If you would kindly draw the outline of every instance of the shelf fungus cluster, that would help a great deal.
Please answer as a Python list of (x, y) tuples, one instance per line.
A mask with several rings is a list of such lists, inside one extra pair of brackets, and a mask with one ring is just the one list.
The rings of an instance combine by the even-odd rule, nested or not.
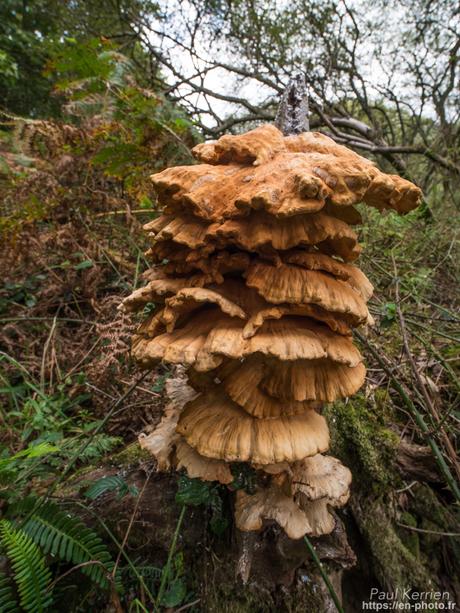
[(373, 163), (317, 132), (285, 137), (275, 126), (265, 125), (240, 136), (228, 136), (195, 147), (196, 165), (170, 168), (152, 177), (163, 214), (144, 226), (153, 244), (148, 254), (154, 266), (146, 273), (147, 284), (125, 299), (122, 307), (129, 311), (142, 311), (148, 302), (156, 307), (141, 324), (133, 341), (132, 356), (147, 370), (162, 362), (181, 366), (184, 376), (168, 381), (170, 402), (156, 431), (141, 437), (141, 444), (156, 456), (160, 469), (184, 469), (190, 477), (232, 484), (232, 463), (248, 463), (256, 472), (256, 492), (236, 491), (235, 524), (243, 531), (259, 530), (268, 521), (276, 521), (291, 538), (330, 533), (335, 526), (331, 509), (346, 504), (352, 475), (338, 460), (325, 454), (329, 446), (329, 430), (321, 411), (322, 404), (353, 395), (364, 383), (365, 371), (361, 354), (352, 341), (351, 328), (373, 322), (366, 305), (374, 288), (365, 276), (353, 263), (361, 252), (353, 227), (362, 221), (355, 204), (362, 202), (373, 207), (405, 213), (418, 206), (421, 190), (402, 178), (382, 173)]

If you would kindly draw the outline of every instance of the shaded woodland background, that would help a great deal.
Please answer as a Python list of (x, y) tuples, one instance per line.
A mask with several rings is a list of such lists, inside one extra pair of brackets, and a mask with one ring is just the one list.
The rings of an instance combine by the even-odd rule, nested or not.
[(0, 324), (0, 611), (296, 611), (324, 613), (323, 587), (304, 545), (287, 543), (275, 558), (256, 561), (253, 576), (245, 587), (236, 579), (237, 537), (231, 525), (231, 493), (224, 488), (156, 472), (153, 460), (138, 449), (137, 435), (158, 423), (170, 372), (163, 367), (143, 377), (129, 359), (129, 340), (136, 323), (116, 310), (121, 299), (142, 283), (145, 243), (140, 226), (158, 213), (148, 176), (170, 165), (194, 163), (189, 149), (202, 140), (273, 121), (280, 96), (293, 72), (304, 71), (310, 88), (311, 127), (375, 160), (383, 170), (405, 176), (424, 189), (423, 207), (403, 218), (363, 209), (361, 266), (377, 288), (370, 307), (377, 326), (358, 335), (369, 369), (365, 389), (353, 399), (326, 408), (333, 436), (332, 453), (353, 470), (352, 501), (340, 515), (352, 548), (339, 551), (322, 539), (316, 549), (332, 578), (341, 570), (344, 611), (359, 612), (371, 589), (448, 590), (453, 601), (460, 602), (458, 422), (459, 418), (458, 210), (460, 203), (460, 10), (456, 2), (445, 0), (343, 1), (218, 0), (177, 2), (141, 0), (4, 0), (0, 5)]

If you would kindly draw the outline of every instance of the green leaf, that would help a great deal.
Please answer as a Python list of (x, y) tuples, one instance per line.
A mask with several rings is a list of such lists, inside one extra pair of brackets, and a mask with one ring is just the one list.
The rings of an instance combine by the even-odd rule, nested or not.
[(154, 392), (160, 393), (164, 390), (167, 377), (166, 375), (162, 375), (157, 377), (154, 383), (151, 388)]
[(162, 599), (162, 605), (166, 607), (175, 607), (181, 604), (186, 596), (187, 590), (185, 582), (182, 578), (176, 578), (171, 582), (169, 587)]
[(178, 482), (178, 490), (175, 498), (177, 503), (192, 506), (197, 506), (202, 504), (209, 505), (213, 498), (213, 489), (216, 487), (212, 483), (190, 478), (185, 475), (180, 475)]
[(176, 118), (174, 121), (174, 125), (176, 129), (180, 132), (182, 132), (190, 128), (191, 124), (187, 119), (183, 118)]
[(50, 444), (46, 442), (43, 442), (36, 445), (29, 446), (28, 448), (21, 451), (12, 456), (6, 458), (0, 459), (0, 470), (6, 468), (11, 465), (14, 461), (23, 458), (35, 458), (43, 456), (60, 451), (60, 448), (54, 445)]
[(217, 514), (213, 514), (209, 523), (212, 532), (218, 536), (220, 536), (225, 533), (229, 525), (228, 519), (221, 514), (223, 513)]
[(76, 378), (76, 383), (80, 385), (84, 384), (86, 381), (87, 376), (85, 372), (82, 371), (82, 372), (77, 373)]
[(20, 452), (13, 457), (17, 457), (21, 454), (24, 453), (24, 455), (30, 458), (34, 458), (39, 457), (60, 451), (60, 449), (58, 446), (54, 445), (53, 445), (46, 442), (30, 447), (24, 452)]
[(145, 195), (140, 198), (139, 203), (140, 208), (145, 209), (149, 209), (153, 208), (153, 203), (149, 197)]
[(85, 260), (81, 262), (73, 266), (75, 267), (72, 267), (76, 270), (81, 270), (85, 269), (90, 268), (94, 265), (93, 261), (89, 260)]
[(133, 171), (132, 170), (133, 164), (139, 155), (139, 146), (131, 143), (118, 143), (118, 144), (106, 146), (93, 156), (92, 162), (95, 166), (99, 166), (103, 168), (106, 174), (121, 178)]
[(394, 302), (385, 303), (382, 308), (382, 317), (380, 323), (381, 327), (387, 327), (391, 326), (394, 322), (396, 318), (397, 308)]
[(24, 301), (26, 306), (30, 308), (36, 305), (37, 303), (37, 299), (34, 295), (28, 294), (27, 294)]

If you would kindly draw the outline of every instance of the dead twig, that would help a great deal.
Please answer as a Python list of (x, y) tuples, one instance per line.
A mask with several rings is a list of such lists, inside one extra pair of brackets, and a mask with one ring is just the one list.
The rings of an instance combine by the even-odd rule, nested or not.
[(424, 529), (419, 528), (415, 527), (405, 524), (404, 523), (396, 522), (398, 526), (399, 526), (403, 527), (412, 531), (429, 534), (451, 537), (460, 537), (460, 533), (443, 532)]
[(179, 608), (175, 610), (175, 613), (178, 613), (186, 610), (198, 604), (201, 600), (200, 598), (197, 599), (189, 603), (184, 604), (184, 605)]

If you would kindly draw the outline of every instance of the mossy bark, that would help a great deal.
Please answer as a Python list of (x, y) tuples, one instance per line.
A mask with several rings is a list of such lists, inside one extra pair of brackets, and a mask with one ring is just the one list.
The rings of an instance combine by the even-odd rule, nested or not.
[[(350, 575), (362, 573), (367, 579), (367, 591), (374, 587), (396, 594), (398, 600), (404, 600), (408, 591), (426, 591), (435, 590), (448, 591), (452, 601), (458, 602), (460, 597), (458, 577), (460, 566), (459, 549), (454, 538), (448, 535), (456, 532), (459, 521), (447, 507), (444, 491), (439, 487), (439, 478), (433, 469), (431, 456), (423, 446), (407, 443), (400, 435), (396, 417), (389, 408), (385, 392), (378, 390), (374, 397), (366, 398), (358, 396), (345, 403), (337, 403), (326, 410), (332, 438), (331, 452), (353, 471), (352, 496), (346, 512), (352, 545), (358, 558), (358, 566)], [(350, 611), (359, 610), (355, 595), (345, 588), (345, 601)], [(429, 483), (422, 479), (433, 479)]]
[[(368, 600), (371, 587), (398, 593), (401, 600), (406, 590), (426, 591), (439, 589), (449, 591), (452, 600), (460, 601), (460, 587), (457, 579), (460, 562), (460, 550), (454, 538), (442, 534), (455, 533), (458, 522), (442, 499), (443, 493), (437, 482), (413, 481), (407, 490), (407, 452), (395, 427), (385, 425), (396, 421), (390, 411), (383, 392), (374, 398), (359, 397), (328, 407), (326, 411), (332, 438), (331, 452), (353, 471), (352, 498), (338, 518), (338, 528), (332, 536), (313, 540), (317, 551), (338, 591), (342, 588), (344, 609), (347, 613), (362, 611), (362, 601)], [(210, 533), (208, 511), (203, 507), (189, 508), (178, 545), (184, 555), (187, 583), (200, 600), (199, 610), (214, 613), (280, 611), (324, 613), (335, 609), (303, 541), (293, 541), (274, 526), (269, 526), (256, 537), (249, 581), (244, 585), (236, 573), (240, 551), (238, 543), (241, 534), (230, 527), (220, 538)], [(118, 474), (140, 491), (148, 474), (153, 471), (138, 507), (129, 540), (129, 547), (143, 563), (161, 567), (165, 562), (180, 510), (175, 500), (178, 476), (157, 473), (151, 457), (135, 443), (111, 457), (102, 466), (77, 473), (62, 487), (61, 496), (78, 495), (92, 482), (104, 476)], [(134, 497), (117, 498), (115, 493), (107, 493), (93, 503), (93, 510), (108, 523), (118, 539), (122, 540), (136, 502)], [(434, 474), (430, 467), (425, 471), (416, 466), (421, 475)], [(400, 462), (400, 451), (403, 447), (405, 460)], [(93, 515), (88, 514), (87, 521), (94, 521)], [(358, 558), (355, 567), (353, 550)]]

